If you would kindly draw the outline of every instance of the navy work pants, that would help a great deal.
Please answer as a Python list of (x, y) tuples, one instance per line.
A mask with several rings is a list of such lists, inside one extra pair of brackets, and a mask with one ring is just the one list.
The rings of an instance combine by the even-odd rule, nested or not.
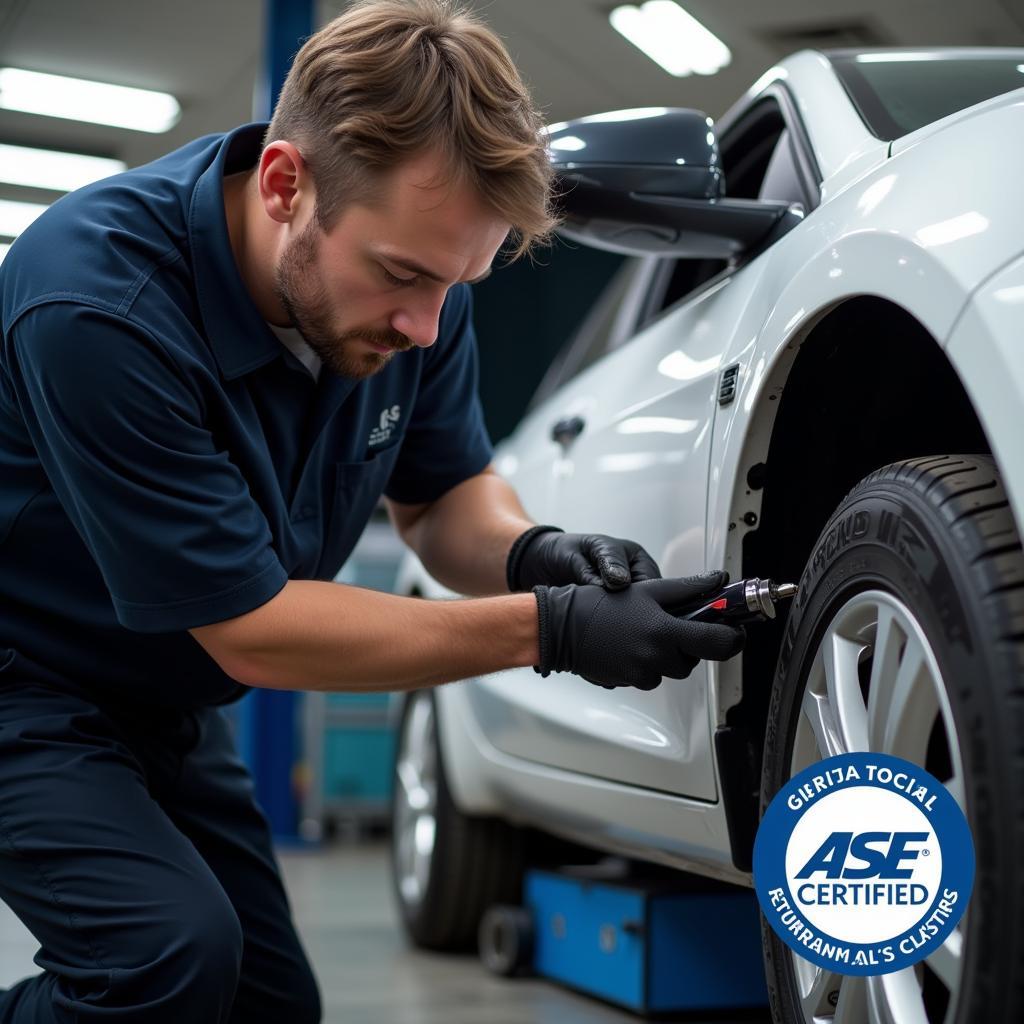
[(295, 931), (264, 817), (253, 802), (251, 778), (237, 756), (224, 713), (212, 708), (191, 712), (117, 709), (37, 684), (5, 680), (0, 687), (0, 894), (41, 944), (35, 960), (44, 971), (0, 993), (0, 1024), (39, 1024), (105, 1021), (187, 1024), (315, 1024), (320, 1018), (319, 991)]

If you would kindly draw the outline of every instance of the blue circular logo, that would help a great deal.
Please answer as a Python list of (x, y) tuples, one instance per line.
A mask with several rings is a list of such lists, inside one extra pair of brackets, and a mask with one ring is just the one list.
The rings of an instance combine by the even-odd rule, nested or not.
[(826, 758), (797, 774), (780, 789), (766, 811), (755, 839), (753, 873), (755, 888), (763, 913), (779, 937), (801, 957), (831, 972), (852, 975), (876, 975), (898, 971), (928, 957), (947, 940), (966, 908), (974, 878), (974, 849), (966, 818), (947, 788), (924, 769), (904, 759), (885, 754), (855, 753)]

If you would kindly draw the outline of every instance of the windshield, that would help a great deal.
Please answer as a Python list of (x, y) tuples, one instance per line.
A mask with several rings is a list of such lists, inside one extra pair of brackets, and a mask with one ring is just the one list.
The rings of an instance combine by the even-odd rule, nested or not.
[(948, 115), (998, 95), (1024, 87), (1024, 51), (1003, 51), (988, 56), (975, 52), (962, 54), (923, 51), (859, 53), (833, 52), (828, 55), (840, 79), (869, 130), (881, 140), (892, 140)]

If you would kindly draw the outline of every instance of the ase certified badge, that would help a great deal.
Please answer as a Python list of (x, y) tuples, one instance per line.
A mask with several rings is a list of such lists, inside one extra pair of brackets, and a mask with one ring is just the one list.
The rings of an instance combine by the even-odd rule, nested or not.
[(885, 754), (854, 753), (827, 758), (802, 771), (783, 786), (768, 807), (755, 839), (753, 871), (755, 887), (763, 913), (779, 937), (802, 957), (831, 972), (853, 975), (884, 974), (903, 969), (929, 956), (946, 941), (966, 907), (974, 877), (974, 851), (967, 820), (949, 791), (934, 777), (909, 761)]

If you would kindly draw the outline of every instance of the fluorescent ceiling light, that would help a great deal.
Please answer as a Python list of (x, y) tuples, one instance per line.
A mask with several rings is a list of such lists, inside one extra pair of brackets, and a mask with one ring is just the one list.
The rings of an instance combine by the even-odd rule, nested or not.
[(165, 132), (176, 124), (180, 116), (180, 107), (174, 96), (164, 93), (5, 67), (0, 69), (0, 108), (35, 114), (113, 126), (153, 133)]
[(79, 154), (0, 144), (0, 182), (21, 186), (68, 192), (126, 169), (126, 164), (122, 161)]
[(40, 204), (6, 200), (0, 199), (0, 236), (16, 237), (30, 225), (47, 207), (45, 204)]
[(725, 44), (673, 0), (648, 0), (638, 6), (626, 5), (615, 8), (608, 17), (612, 27), (672, 75), (682, 77), (694, 73), (706, 75), (713, 74), (731, 62), (731, 52)]

